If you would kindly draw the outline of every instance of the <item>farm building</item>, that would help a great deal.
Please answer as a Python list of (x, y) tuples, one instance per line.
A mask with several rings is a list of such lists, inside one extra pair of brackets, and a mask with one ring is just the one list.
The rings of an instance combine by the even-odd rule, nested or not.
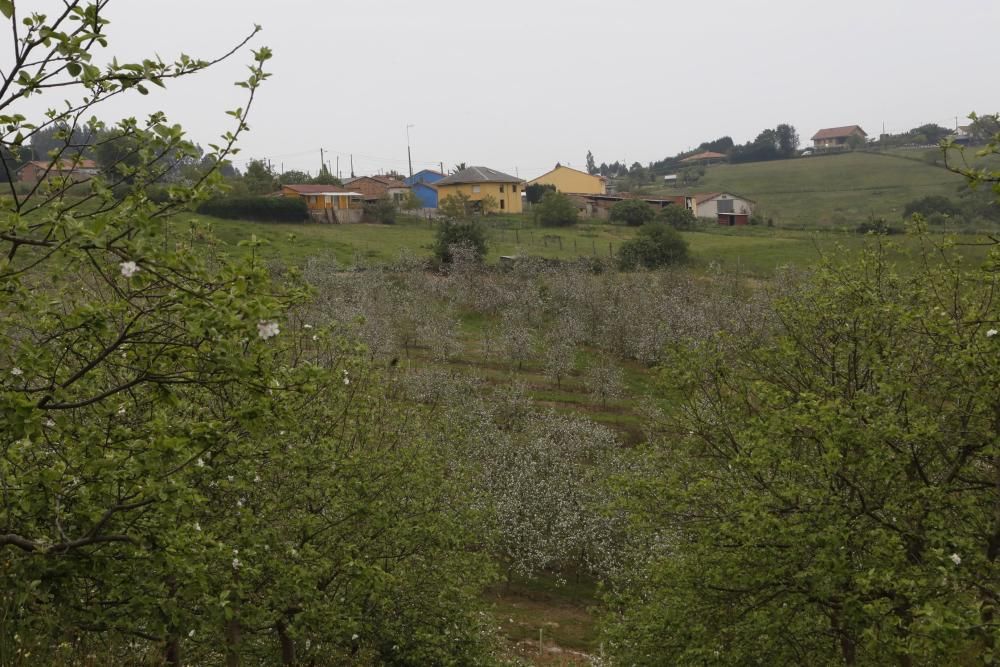
[(610, 210), (616, 203), (630, 199), (639, 199), (658, 209), (673, 205), (684, 206), (690, 198), (683, 195), (677, 196), (659, 197), (637, 196), (621, 194), (571, 194), (570, 197), (582, 217), (608, 220), (610, 216)]
[(468, 196), (474, 206), (481, 206), (481, 202), (487, 197), (491, 197), (497, 202), (498, 212), (521, 213), (523, 209), (521, 194), (524, 182), (520, 179), (486, 167), (476, 166), (464, 169), (442, 179), (434, 184), (438, 192), (439, 202), (443, 202), (447, 197), (461, 194)]
[(852, 141), (865, 141), (868, 135), (860, 126), (856, 125), (841, 127), (820, 129), (812, 138), (815, 149), (830, 149), (845, 148), (849, 146)]
[(22, 166), (18, 171), (18, 179), (25, 183), (35, 183), (46, 178), (68, 178), (75, 181), (85, 181), (101, 173), (95, 160), (85, 159), (62, 159), (58, 163), (47, 161), (31, 161)]
[(607, 179), (601, 176), (597, 176), (565, 166), (557, 165), (554, 169), (529, 182), (529, 185), (552, 185), (558, 192), (570, 194), (607, 194)]
[(372, 201), (387, 198), (398, 204), (404, 200), (411, 187), (405, 183), (389, 176), (363, 176), (349, 179), (345, 181), (345, 185), (354, 191), (360, 192), (364, 197), (366, 201)]
[(434, 209), (438, 208), (438, 192), (434, 184), (445, 178), (445, 175), (433, 170), (425, 169), (404, 180), (405, 185), (410, 186), (411, 190), (421, 202), (423, 208), (428, 209)]
[(301, 198), (305, 200), (310, 214), (316, 221), (334, 223), (358, 223), (362, 221), (364, 210), (364, 197), (362, 193), (334, 186), (306, 184), (304, 185), (284, 185), (278, 196), (293, 198)]
[(692, 202), (688, 201), (688, 207), (691, 208), (697, 217), (715, 219), (721, 224), (748, 224), (753, 212), (755, 202), (747, 198), (729, 193), (710, 193), (693, 196), (693, 209)]

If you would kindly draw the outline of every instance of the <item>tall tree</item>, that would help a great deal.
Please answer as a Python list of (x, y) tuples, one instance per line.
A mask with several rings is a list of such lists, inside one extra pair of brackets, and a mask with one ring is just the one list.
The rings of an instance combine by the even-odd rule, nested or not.
[(775, 130), (777, 141), (777, 150), (781, 157), (789, 158), (796, 155), (800, 142), (800, 138), (794, 126), (787, 124), (779, 124)]
[(587, 170), (589, 174), (594, 175), (598, 175), (598, 170), (594, 156), (592, 152), (588, 150), (587, 154), (586, 159)]

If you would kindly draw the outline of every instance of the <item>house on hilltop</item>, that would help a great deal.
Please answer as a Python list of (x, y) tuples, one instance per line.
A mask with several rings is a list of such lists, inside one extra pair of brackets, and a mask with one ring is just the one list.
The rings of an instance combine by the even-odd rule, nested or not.
[(552, 185), (558, 192), (570, 194), (607, 194), (607, 181), (605, 177), (592, 175), (575, 169), (557, 164), (554, 169), (527, 183), (531, 185)]
[(445, 174), (429, 169), (425, 169), (416, 173), (412, 176), (404, 180), (404, 183), (409, 186), (414, 194), (420, 201), (424, 209), (437, 209), (439, 204), (438, 191), (434, 184), (445, 178)]
[(859, 125), (852, 125), (850, 126), (820, 129), (812, 138), (815, 149), (831, 149), (846, 148), (855, 142), (863, 142), (867, 140), (867, 134)]
[(434, 185), (438, 191), (439, 202), (443, 202), (448, 196), (463, 195), (468, 196), (472, 204), (481, 209), (483, 200), (491, 196), (497, 203), (498, 211), (506, 213), (521, 213), (523, 209), (521, 194), (524, 182), (518, 178), (483, 166), (473, 166), (459, 171), (438, 181)]
[(725, 161), (728, 157), (724, 154), (711, 151), (705, 151), (688, 157), (681, 160), (682, 163), (697, 163), (708, 164)]
[(346, 224), (361, 222), (364, 214), (364, 194), (348, 189), (330, 185), (302, 184), (283, 185), (281, 191), (274, 196), (304, 199), (312, 219), (322, 222)]

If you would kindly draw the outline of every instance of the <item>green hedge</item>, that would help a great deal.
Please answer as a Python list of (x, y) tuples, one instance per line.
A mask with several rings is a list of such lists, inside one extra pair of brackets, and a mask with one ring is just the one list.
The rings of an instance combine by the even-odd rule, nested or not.
[(248, 220), (263, 222), (302, 222), (310, 219), (305, 199), (296, 198), (253, 196), (211, 199), (198, 206), (197, 212), (203, 214), (226, 219)]

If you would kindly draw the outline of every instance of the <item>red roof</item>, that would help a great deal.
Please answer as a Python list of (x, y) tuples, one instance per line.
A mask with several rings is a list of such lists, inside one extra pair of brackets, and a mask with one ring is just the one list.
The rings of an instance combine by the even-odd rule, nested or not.
[(63, 158), (58, 165), (54, 165), (49, 161), (30, 161), (23, 166), (35, 166), (44, 169), (49, 169), (51, 164), (53, 170), (62, 170), (67, 171), (75, 169), (98, 169), (98, 165), (94, 160), (88, 159), (75, 160), (71, 158)]
[(689, 162), (705, 160), (720, 159), (726, 159), (727, 155), (716, 152), (706, 151), (681, 160), (681, 162)]
[(848, 138), (857, 132), (866, 137), (868, 136), (860, 126), (856, 125), (832, 128), (827, 128), (819, 130), (812, 138), (813, 141), (842, 138)]
[(349, 193), (353, 191), (341, 187), (330, 185), (308, 184), (289, 184), (281, 186), (300, 194)]

